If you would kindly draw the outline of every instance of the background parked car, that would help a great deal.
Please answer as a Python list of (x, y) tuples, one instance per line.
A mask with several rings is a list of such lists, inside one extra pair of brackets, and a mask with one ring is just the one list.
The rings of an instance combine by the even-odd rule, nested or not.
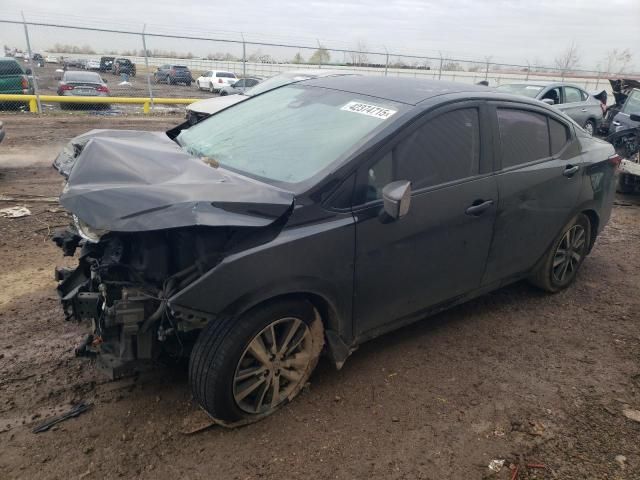
[(164, 82), (170, 85), (182, 83), (190, 87), (193, 81), (192, 75), (187, 66), (181, 65), (171, 65), (167, 64), (159, 67), (155, 73), (154, 71), (154, 79), (156, 83)]
[(576, 85), (558, 82), (532, 82), (528, 83), (518, 83), (501, 85), (496, 89), (505, 93), (511, 93), (537, 99), (555, 107), (569, 116), (586, 130), (591, 136), (596, 131), (604, 116), (604, 109), (602, 103), (592, 95)]
[[(30, 68), (24, 69), (19, 61), (12, 57), (0, 57), (0, 94), (33, 94), (33, 89), (31, 80), (29, 76), (31, 72)], [(24, 107), (27, 103), (9, 102), (1, 107), (13, 110), (17, 108)]]
[(243, 93), (248, 89), (253, 87), (262, 81), (262, 78), (252, 77), (250, 78), (243, 78), (229, 86), (226, 86), (220, 89), (220, 95), (223, 96)]
[(89, 59), (85, 61), (84, 65), (84, 69), (87, 70), (100, 70), (100, 61), (96, 59)]
[(83, 59), (73, 58), (65, 58), (62, 64), (68, 68), (82, 68), (84, 64)]
[(55, 64), (59, 63), (59, 61), (58, 57), (50, 55), (47, 55), (45, 58), (45, 63), (51, 63)]
[(100, 60), (100, 65), (99, 69), (102, 73), (103, 72), (111, 71), (115, 57), (111, 56), (102, 56)]
[(129, 59), (123, 58), (116, 58), (113, 62), (111, 70), (114, 75), (120, 75), (124, 73), (132, 77), (136, 77), (136, 66)]
[(202, 90), (208, 90), (213, 93), (236, 82), (237, 78), (234, 73), (225, 71), (207, 71), (196, 80), (196, 86)]
[(612, 120), (609, 129), (609, 135), (627, 129), (640, 127), (640, 123), (632, 119), (631, 115), (636, 115), (640, 114), (640, 88), (634, 88), (627, 92), (619, 110), (612, 116)]
[(109, 90), (105, 82), (98, 73), (94, 72), (76, 71), (67, 71), (64, 74), (57, 91), (58, 95), (65, 96), (98, 96), (102, 97), (109, 96)]

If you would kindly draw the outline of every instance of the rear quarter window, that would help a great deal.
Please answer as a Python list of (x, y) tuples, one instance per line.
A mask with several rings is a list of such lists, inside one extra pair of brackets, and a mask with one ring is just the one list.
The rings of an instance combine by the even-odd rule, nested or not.
[(562, 123), (553, 119), (554, 118), (549, 118), (549, 129), (551, 145), (551, 153), (553, 156), (558, 155), (568, 142), (570, 138), (570, 135), (568, 127)]

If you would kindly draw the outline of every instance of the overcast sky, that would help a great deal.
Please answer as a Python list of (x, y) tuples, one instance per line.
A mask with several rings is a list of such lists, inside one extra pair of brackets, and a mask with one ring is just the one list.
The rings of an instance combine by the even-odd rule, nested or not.
[[(155, 0), (105, 0), (100, 2), (81, 0), (56, 0), (46, 3), (41, 0), (22, 0), (18, 3), (0, 0), (0, 19), (17, 19), (22, 8), (28, 20), (94, 26), (140, 29), (145, 22), (148, 30), (236, 38), (244, 31), (246, 39), (313, 45), (318, 41), (335, 48), (355, 47), (359, 42), (374, 50), (437, 56), (439, 52), (452, 57), (482, 60), (489, 55), (496, 62), (526, 64), (527, 62), (553, 65), (554, 58), (573, 42), (579, 47), (581, 68), (592, 69), (603, 60), (608, 50), (629, 48), (634, 54), (634, 70), (640, 70), (640, 0), (456, 0), (368, 0), (319, 0), (307, 2), (298, 0), (247, 0), (225, 1), (182, 0), (177, 2), (159, 2)], [(100, 52), (108, 48), (141, 48), (136, 39), (113, 35), (53, 30), (33, 27), (34, 50), (45, 50), (56, 42), (88, 44)], [(212, 45), (201, 42), (152, 40), (149, 48), (170, 48), (177, 51), (192, 51), (200, 56), (207, 51), (237, 51), (234, 47), (221, 44)], [(0, 41), (21, 47), (24, 42), (21, 27), (0, 24)], [(263, 48), (261, 53), (270, 53), (277, 57), (293, 56), (293, 52)], [(312, 52), (302, 52), (306, 59)]]

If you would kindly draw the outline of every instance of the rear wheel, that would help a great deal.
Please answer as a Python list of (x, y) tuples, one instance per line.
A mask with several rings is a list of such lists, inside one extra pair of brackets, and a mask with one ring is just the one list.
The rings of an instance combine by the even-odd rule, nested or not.
[(225, 96), (229, 94), (225, 91), (225, 90), (221, 90), (220, 92), (220, 96)]
[(212, 417), (229, 423), (254, 421), (272, 413), (296, 396), (308, 380), (317, 363), (324, 341), (322, 323), (316, 311), (311, 304), (303, 300), (293, 299), (275, 302), (258, 307), (237, 318), (227, 318), (210, 324), (201, 332), (190, 357), (189, 376), (193, 396)]
[(584, 126), (584, 130), (592, 136), (594, 135), (595, 131), (595, 122), (592, 120), (587, 120), (587, 121)]
[(589, 250), (591, 239), (591, 223), (587, 216), (579, 213), (563, 230), (560, 236), (546, 253), (530, 279), (531, 283), (548, 292), (557, 292), (567, 287), (575, 280), (577, 273)]

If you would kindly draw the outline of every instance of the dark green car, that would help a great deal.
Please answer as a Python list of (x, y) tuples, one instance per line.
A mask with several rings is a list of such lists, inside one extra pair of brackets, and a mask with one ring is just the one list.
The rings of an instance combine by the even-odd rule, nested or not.
[[(22, 65), (14, 58), (10, 57), (0, 57), (0, 94), (34, 94), (32, 82), (28, 75), (32, 74), (30, 69), (23, 69)], [(14, 108), (19, 105), (15, 102), (10, 102), (9, 107)]]

